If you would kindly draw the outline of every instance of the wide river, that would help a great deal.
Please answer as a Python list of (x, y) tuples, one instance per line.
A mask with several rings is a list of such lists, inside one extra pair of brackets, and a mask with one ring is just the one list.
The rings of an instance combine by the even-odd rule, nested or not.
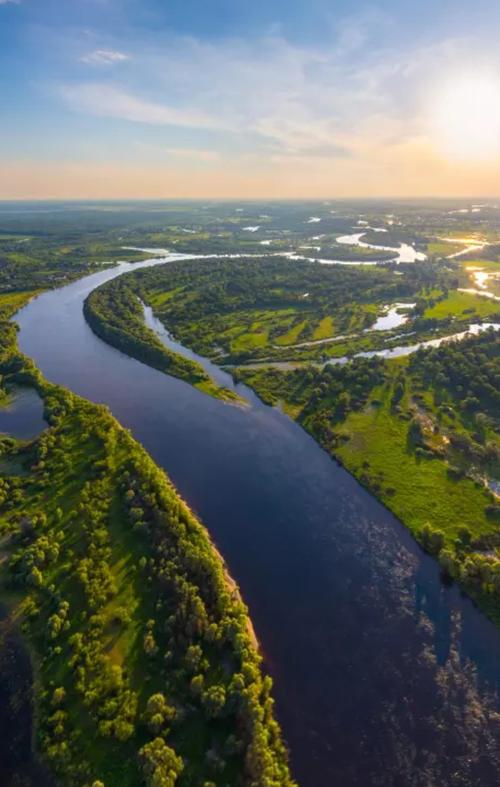
[(20, 348), (33, 358), (47, 377), (96, 402), (104, 402), (162, 466), (203, 521), (226, 559), (250, 609), (268, 669), (274, 678), (277, 712), (290, 748), (293, 772), (302, 787), (493, 787), (500, 783), (500, 632), (454, 587), (442, 583), (436, 563), (422, 553), (403, 526), (345, 471), (335, 464), (300, 427), (276, 409), (265, 406), (243, 387), (238, 389), (251, 401), (247, 409), (224, 404), (107, 346), (90, 331), (82, 315), (82, 301), (97, 284), (138, 266), (122, 264), (36, 298), (18, 314)]

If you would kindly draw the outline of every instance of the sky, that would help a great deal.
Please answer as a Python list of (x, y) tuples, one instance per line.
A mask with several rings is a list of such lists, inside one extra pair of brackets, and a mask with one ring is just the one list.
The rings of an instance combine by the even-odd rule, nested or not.
[(342, 0), (25, 0), (0, 0), (0, 199), (41, 198), (324, 198), (329, 197), (500, 196), (500, 3), (496, 0), (381, 0), (371, 3)]

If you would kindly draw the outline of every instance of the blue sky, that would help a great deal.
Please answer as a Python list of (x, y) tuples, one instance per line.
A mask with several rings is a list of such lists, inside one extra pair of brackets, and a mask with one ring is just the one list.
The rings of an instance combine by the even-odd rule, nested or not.
[[(0, 87), (3, 109), (0, 130), (0, 197), (65, 196), (343, 196), (387, 194), (485, 193), (493, 191), (499, 173), (496, 150), (490, 150), (486, 161), (469, 154), (490, 140), (470, 127), (464, 145), (452, 137), (461, 123), (456, 103), (471, 96), (476, 114), (483, 114), (475, 87), (487, 85), (482, 102), (495, 98), (500, 71), (497, 41), (500, 30), (500, 4), (491, 0), (445, 2), (381, 0), (375, 3), (329, 2), (325, 0), (204, 0), (0, 0)], [(454, 150), (468, 151), (466, 156), (448, 155)], [(455, 96), (452, 85), (462, 86)]]

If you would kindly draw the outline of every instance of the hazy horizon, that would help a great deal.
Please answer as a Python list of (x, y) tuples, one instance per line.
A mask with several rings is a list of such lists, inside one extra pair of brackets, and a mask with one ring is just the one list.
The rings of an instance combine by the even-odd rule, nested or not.
[[(202, 202), (220, 205), (227, 203), (256, 204), (269, 203), (281, 204), (285, 203), (330, 205), (334, 203), (345, 204), (365, 203), (370, 204), (382, 203), (387, 204), (393, 202), (406, 204), (417, 203), (472, 204), (479, 200), (500, 201), (500, 194), (489, 196), (482, 194), (470, 194), (462, 196), (444, 195), (413, 195), (399, 196), (395, 195), (379, 196), (356, 195), (349, 197), (340, 197), (331, 195), (323, 197), (271, 197), (263, 194), (255, 197), (240, 197), (236, 196), (218, 197), (208, 196), (178, 197), (138, 197), (132, 196), (116, 197), (38, 197), (0, 198), (0, 205), (19, 204), (25, 203), (32, 204), (98, 204), (171, 203), (175, 204), (186, 203), (198, 203)], [(484, 207), (500, 207), (496, 206), (485, 205)]]

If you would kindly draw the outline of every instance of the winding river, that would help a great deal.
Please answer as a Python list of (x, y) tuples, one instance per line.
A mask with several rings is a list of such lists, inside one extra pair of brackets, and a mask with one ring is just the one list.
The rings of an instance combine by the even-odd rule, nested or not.
[(95, 286), (133, 268), (162, 261), (154, 260), (134, 265), (122, 264), (38, 297), (18, 313), (20, 348), (33, 358), (47, 377), (96, 402), (105, 402), (166, 471), (205, 524), (224, 555), (250, 609), (267, 666), (274, 679), (277, 712), (289, 744), (294, 774), (303, 787), (493, 787), (498, 784), (500, 763), (500, 633), (455, 587), (442, 583), (436, 563), (422, 553), (402, 525), (344, 470), (335, 464), (300, 427), (276, 409), (265, 406), (247, 388), (237, 388), (250, 402), (246, 409), (225, 404), (119, 353), (95, 337), (81, 315), (83, 299)]
[(369, 229), (373, 229), (378, 232), (378, 229), (368, 227), (359, 232), (337, 237), (336, 242), (340, 244), (344, 244), (350, 246), (357, 246), (361, 248), (383, 251), (389, 251), (394, 252), (395, 260), (399, 263), (410, 263), (418, 261), (422, 261), (426, 259), (426, 255), (422, 252), (417, 251), (413, 246), (406, 243), (400, 243), (399, 247), (395, 247), (371, 244), (361, 240), (366, 234)]

